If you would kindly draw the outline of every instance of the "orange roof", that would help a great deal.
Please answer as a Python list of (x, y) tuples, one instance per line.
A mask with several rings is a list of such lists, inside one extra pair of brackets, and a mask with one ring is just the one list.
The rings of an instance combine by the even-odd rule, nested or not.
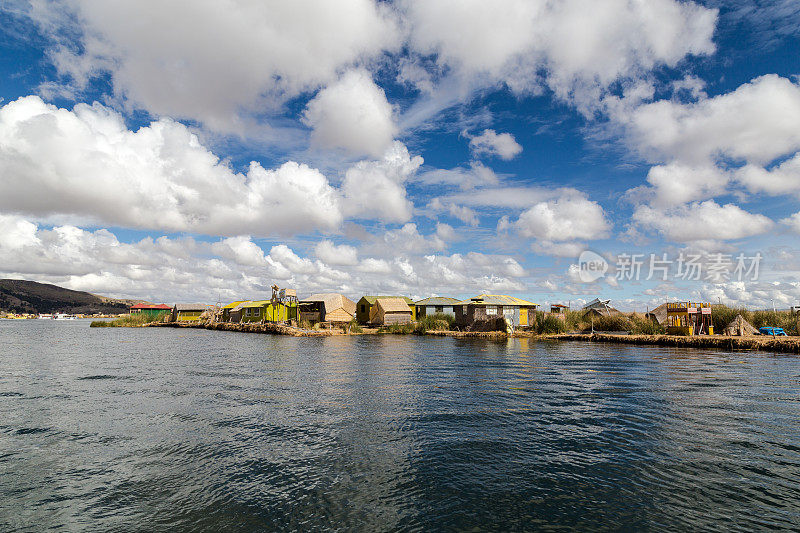
[(150, 309), (167, 310), (171, 310), (171, 307), (164, 304), (136, 304), (130, 307), (131, 310), (138, 309)]

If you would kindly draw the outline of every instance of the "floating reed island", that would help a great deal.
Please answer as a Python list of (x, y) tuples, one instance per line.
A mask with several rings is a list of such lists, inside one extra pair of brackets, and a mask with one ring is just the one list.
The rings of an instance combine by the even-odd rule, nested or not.
[(625, 335), (597, 333), (591, 334), (559, 334), (542, 336), (542, 338), (564, 341), (575, 341), (643, 345), (651, 345), (682, 348), (695, 348), (734, 351), (761, 351), (800, 354), (800, 337), (769, 336), (765, 335), (753, 336), (731, 336), (719, 335), (697, 336), (663, 335)]
[[(596, 298), (576, 311), (565, 305), (553, 304), (547, 313), (537, 304), (513, 296), (483, 294), (464, 300), (437, 296), (416, 301), (401, 295), (366, 295), (356, 302), (339, 293), (320, 293), (298, 300), (295, 290), (272, 287), (272, 298), (263, 300), (238, 300), (225, 305), (183, 304), (138, 304), (130, 308), (130, 315), (113, 321), (95, 321), (92, 327), (150, 327), (199, 328), (220, 331), (275, 334), (305, 337), (382, 334), (420, 334), (442, 336), (494, 338), (525, 337), (571, 341), (583, 341), (739, 350), (764, 350), (800, 354), (800, 315), (797, 308), (787, 311), (752, 311), (692, 301), (668, 302), (646, 313), (623, 313), (610, 305), (610, 301)], [(766, 327), (772, 335), (760, 335)]]
[(460, 338), (478, 338), (504, 340), (510, 338), (528, 338), (546, 341), (572, 341), (661, 346), (683, 348), (695, 348), (734, 351), (763, 351), (800, 354), (800, 337), (752, 336), (699, 335), (695, 336), (673, 335), (662, 334), (653, 335), (590, 333), (538, 334), (534, 332), (519, 330), (512, 333), (505, 331), (472, 331), (408, 329), (387, 328), (377, 329), (362, 329), (357, 332), (337, 329), (304, 329), (297, 327), (270, 323), (256, 324), (202, 323), (152, 322), (145, 327), (189, 328), (248, 333), (274, 334), (298, 337), (318, 337), (354, 335), (409, 334), (433, 336), (444, 336)]

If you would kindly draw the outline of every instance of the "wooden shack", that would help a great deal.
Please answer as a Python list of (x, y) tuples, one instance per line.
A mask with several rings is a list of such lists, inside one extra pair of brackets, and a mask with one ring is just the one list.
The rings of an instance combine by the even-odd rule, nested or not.
[(219, 320), (223, 322), (233, 322), (237, 323), (241, 321), (242, 309), (242, 304), (250, 302), (245, 300), (246, 301), (235, 301), (225, 305), (220, 309), (219, 316)]
[(508, 324), (515, 326), (527, 326), (534, 320), (533, 315), (539, 305), (520, 298), (504, 295), (482, 294), (475, 297), (459, 302), (455, 306), (455, 324), (459, 327), (467, 327), (476, 322), (486, 321), (503, 317)]
[(159, 318), (169, 314), (173, 311), (170, 306), (163, 304), (149, 304), (139, 303), (130, 307), (129, 311), (131, 315), (143, 315), (154, 318)]
[(412, 309), (404, 298), (378, 298), (375, 303), (371, 308), (371, 313), (369, 323), (373, 325), (382, 325), (405, 324), (412, 322), (413, 318)]
[(454, 316), (455, 314), (453, 307), (460, 301), (454, 298), (444, 297), (430, 297), (425, 299), (415, 302), (415, 319), (418, 319), (435, 314), (444, 314)]
[(183, 322), (195, 322), (199, 321), (202, 314), (209, 309), (209, 306), (204, 304), (175, 304), (172, 311), (172, 321)]
[(307, 321), (313, 323), (323, 322), (334, 323), (348, 323), (352, 321), (355, 316), (356, 310), (356, 303), (345, 296), (337, 293), (323, 293), (321, 294), (316, 294), (304, 299), (299, 302), (299, 315), (301, 321)]

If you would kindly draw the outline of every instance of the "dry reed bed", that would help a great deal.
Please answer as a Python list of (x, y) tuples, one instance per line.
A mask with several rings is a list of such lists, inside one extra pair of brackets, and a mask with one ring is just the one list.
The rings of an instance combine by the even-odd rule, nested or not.
[[(685, 336), (663, 335), (625, 335), (597, 333), (593, 334), (572, 333), (564, 334), (535, 335), (528, 332), (519, 332), (514, 336), (538, 338), (550, 340), (596, 342), (641, 345), (655, 345), (662, 346), (727, 350), (755, 350), (784, 353), (800, 354), (800, 337), (740, 336)], [(348, 335), (340, 330), (307, 330), (275, 323), (253, 324), (231, 323), (200, 323), (154, 322), (143, 327), (195, 328), (212, 330), (285, 335), (299, 337), (319, 337), (341, 335)], [(469, 338), (504, 339), (509, 336), (503, 331), (480, 332), (428, 331), (424, 335)], [(366, 331), (362, 333), (350, 333), (350, 335), (377, 334), (373, 331)]]
[(257, 324), (237, 323), (192, 323), (170, 322), (155, 322), (148, 325), (148, 327), (163, 327), (204, 329), (222, 331), (228, 331), (269, 334), (277, 334), (298, 337), (309, 337), (332, 336), (337, 333), (329, 330), (308, 330), (272, 323)]
[(663, 335), (624, 335), (602, 334), (565, 334), (549, 335), (545, 337), (549, 339), (643, 345), (649, 345), (730, 350), (755, 350), (786, 353), (800, 353), (800, 337), (743, 336), (685, 336)]

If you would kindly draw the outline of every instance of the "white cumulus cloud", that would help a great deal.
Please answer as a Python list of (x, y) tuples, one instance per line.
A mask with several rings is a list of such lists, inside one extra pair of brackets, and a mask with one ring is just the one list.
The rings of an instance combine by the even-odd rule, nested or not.
[(101, 105), (79, 104), (71, 111), (46, 104), (38, 97), (26, 97), (0, 107), (0, 210), (25, 214), (44, 219), (56, 216), (117, 226), (221, 235), (262, 235), (290, 234), (318, 229), (336, 229), (343, 220), (338, 192), (320, 172), (303, 164), (288, 162), (273, 171), (253, 161), (246, 173), (235, 172), (210, 151), (182, 124), (166, 119), (159, 120), (134, 132), (128, 130), (119, 114)]
[(479, 0), (431, 0), (420, 2), (402, 2), (411, 31), (410, 43), (423, 56), (435, 54), (439, 64), (450, 68), (458, 76), (489, 84), (501, 82), (517, 92), (536, 92), (545, 84), (561, 98), (576, 100), (585, 107), (596, 93), (620, 78), (635, 77), (659, 64), (674, 65), (688, 54), (702, 55), (714, 52), (712, 40), (717, 13), (692, 2), (678, 2), (674, 0), (652, 0), (645, 2), (632, 2), (628, 0), (601, 0), (590, 2), (579, 0), (540, 1), (518, 0), (501, 0), (490, 2)]
[(665, 211), (646, 206), (638, 206), (633, 215), (633, 220), (646, 228), (656, 230), (669, 240), (677, 242), (686, 242), (708, 240), (734, 240), (765, 233), (773, 227), (772, 221), (764, 215), (750, 213), (733, 204), (720, 205), (711, 200), (679, 206)]
[(369, 73), (364, 69), (346, 72), (340, 80), (321, 90), (308, 104), (304, 114), (304, 122), (312, 128), (312, 144), (326, 148), (341, 148), (354, 155), (380, 157), (390, 146), (397, 132), (392, 107), (387, 100), (384, 91), (374, 83)]
[(522, 146), (517, 143), (513, 135), (506, 133), (498, 133), (492, 129), (486, 129), (479, 135), (470, 138), (469, 145), (471, 150), (474, 155), (479, 155), (484, 154), (497, 156), (504, 160), (511, 160), (522, 152)]
[(315, 246), (315, 255), (322, 261), (328, 264), (335, 265), (343, 265), (350, 266), (358, 264), (358, 256), (356, 248), (347, 244), (335, 245), (331, 240), (322, 240)]
[(556, 199), (538, 203), (522, 212), (517, 220), (513, 225), (523, 237), (532, 238), (553, 242), (569, 241), (578, 239), (587, 240), (604, 238), (608, 236), (611, 226), (605, 215), (603, 208), (598, 204), (580, 195), (566, 195)]
[(126, 1), (59, 0), (52, 2), (34, 3), (30, 13), (44, 33), (57, 41), (49, 54), (58, 71), (75, 85), (81, 86), (89, 76), (108, 73), (116, 95), (131, 105), (161, 115), (198, 120), (215, 129), (233, 131), (240, 130), (242, 116), (254, 111), (262, 112), (288, 99), (331, 82), (346, 68), (376, 58), (385, 51), (397, 49), (401, 41), (398, 23), (391, 9), (373, 0), (346, 0), (331, 2), (324, 0), (266, 1), (228, 0), (223, 4), (212, 0), (180, 0), (164, 2), (154, 0)]
[(616, 117), (628, 126), (630, 143), (643, 155), (652, 161), (679, 161), (691, 165), (706, 164), (721, 158), (764, 165), (781, 156), (794, 153), (800, 149), (800, 85), (776, 75), (767, 75), (755, 79), (728, 93), (690, 103), (665, 100), (639, 106), (626, 116)]
[(424, 160), (419, 156), (411, 156), (406, 146), (396, 140), (380, 160), (375, 161), (367, 160), (359, 162), (346, 171), (342, 188), (344, 195), (344, 210), (347, 216), (360, 217), (368, 217), (387, 222), (407, 222), (413, 215), (413, 204), (407, 197), (405, 183), (417, 170)]

